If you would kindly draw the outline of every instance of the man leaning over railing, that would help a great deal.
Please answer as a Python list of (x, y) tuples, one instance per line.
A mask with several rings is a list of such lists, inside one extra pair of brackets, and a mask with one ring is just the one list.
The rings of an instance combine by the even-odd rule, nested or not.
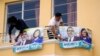
[[(51, 18), (48, 25), (49, 29), (47, 31), (49, 39), (54, 39), (52, 38), (58, 39), (59, 30), (58, 32), (59, 26), (62, 26), (63, 24), (62, 16), (61, 13), (55, 13), (55, 16)], [(50, 37), (50, 32), (52, 32), (53, 36), (54, 37)]]

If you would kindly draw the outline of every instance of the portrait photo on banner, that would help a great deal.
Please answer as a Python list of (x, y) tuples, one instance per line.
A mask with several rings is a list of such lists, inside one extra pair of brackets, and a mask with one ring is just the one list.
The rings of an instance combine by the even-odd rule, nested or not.
[(75, 27), (67, 26), (63, 26), (59, 27), (59, 34), (60, 42), (60, 46), (63, 48), (74, 48), (81, 47), (90, 49), (91, 48), (92, 40), (92, 33), (90, 29), (86, 28)]
[(30, 50), (34, 50), (41, 49), (42, 48), (43, 38), (44, 35), (43, 30), (45, 29), (41, 28), (28, 28), (30, 29), (25, 29), (23, 33), (19, 36), (17, 43), (16, 41), (13, 47), (13, 51), (16, 52), (20, 52)]

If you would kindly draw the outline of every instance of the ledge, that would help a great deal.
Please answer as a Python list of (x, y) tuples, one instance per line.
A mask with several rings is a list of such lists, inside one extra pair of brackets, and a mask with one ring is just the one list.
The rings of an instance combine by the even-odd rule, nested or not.
[[(55, 39), (51, 39), (43, 41), (43, 44), (50, 44), (55, 43), (59, 43), (59, 41)], [(13, 45), (8, 45), (10, 46), (6, 45), (2, 45), (1, 44), (0, 49), (8, 49), (13, 47)]]

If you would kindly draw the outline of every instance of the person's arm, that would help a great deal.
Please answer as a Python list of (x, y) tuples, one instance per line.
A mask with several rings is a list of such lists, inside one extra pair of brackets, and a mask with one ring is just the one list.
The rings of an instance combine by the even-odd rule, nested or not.
[(11, 33), (14, 27), (13, 25), (10, 25), (9, 29), (9, 33), (10, 41), (11, 43)]
[(55, 17), (52, 17), (49, 23), (49, 26), (51, 30), (55, 37), (57, 37), (56, 30), (55, 32), (56, 28), (55, 24), (56, 25)]
[(64, 26), (62, 18), (60, 20), (60, 26)]
[(21, 41), (20, 43), (19, 41), (15, 43), (14, 46), (20, 45)]
[(51, 29), (55, 37), (58, 37), (55, 30), (56, 30), (55, 27), (56, 26), (51, 26)]
[(20, 19), (19, 21), (18, 19), (18, 21), (20, 25), (23, 29), (21, 30), (25, 30), (24, 29), (28, 28), (27, 24), (25, 23), (26, 22)]
[(15, 27), (19, 29), (17, 30), (21, 30), (20, 31), (18, 35), (15, 40), (15, 42), (17, 42), (19, 37), (19, 36), (23, 34), (24, 29), (28, 28), (24, 21), (20, 19), (18, 19), (17, 24), (18, 25), (20, 25)]
[(17, 42), (16, 41), (14, 45), (21, 45), (22, 40), (21, 36), (20, 36)]

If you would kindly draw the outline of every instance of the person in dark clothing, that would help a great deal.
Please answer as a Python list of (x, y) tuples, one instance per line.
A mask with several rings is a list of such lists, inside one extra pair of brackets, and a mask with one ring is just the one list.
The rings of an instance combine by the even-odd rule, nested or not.
[(14, 16), (12, 16), (8, 18), (8, 22), (6, 22), (10, 25), (9, 28), (9, 32), (10, 42), (9, 40), (10, 44), (12, 42), (11, 38), (11, 34), (14, 27), (15, 28), (20, 31), (18, 35), (15, 40), (16, 43), (17, 41), (19, 36), (23, 33), (24, 29), (27, 29), (28, 27), (25, 22), (21, 19), (18, 19)]

